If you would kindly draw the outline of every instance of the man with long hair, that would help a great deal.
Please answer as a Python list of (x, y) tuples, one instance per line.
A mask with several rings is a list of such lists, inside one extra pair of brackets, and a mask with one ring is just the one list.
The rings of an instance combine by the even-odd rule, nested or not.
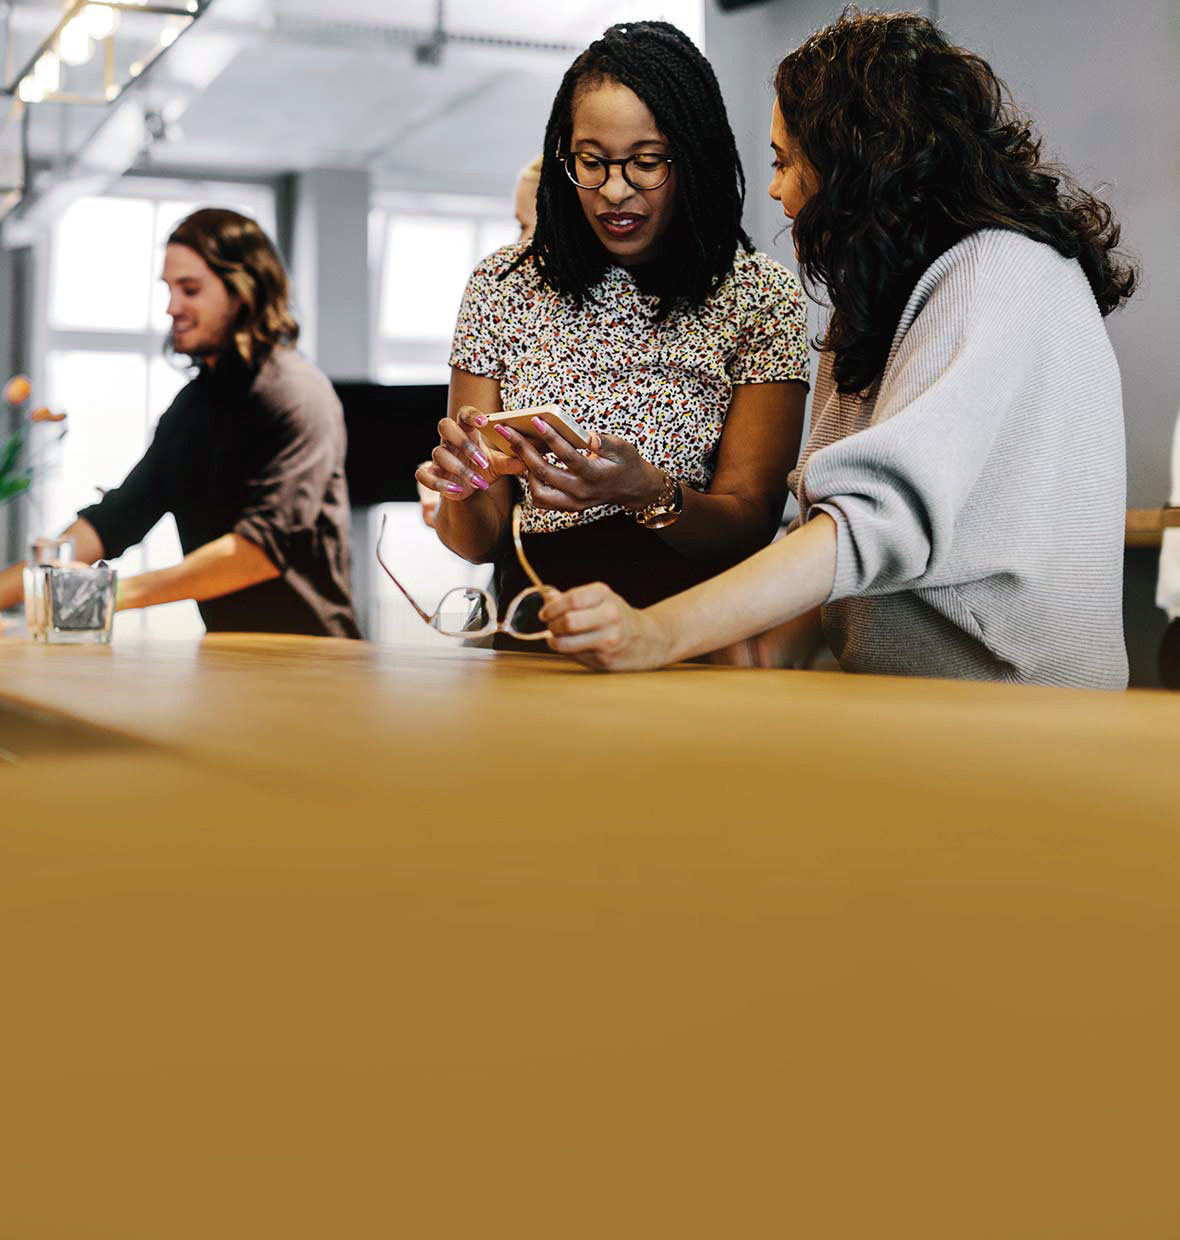
[[(327, 378), (294, 348), (300, 330), (290, 311), (287, 276), (273, 244), (254, 221), (231, 210), (199, 209), (178, 224), (167, 242), (162, 278), (168, 287), (172, 350), (188, 358), (196, 373), (162, 416), (148, 450), (121, 485), (81, 512), (63, 536), (73, 540), (77, 558), (88, 563), (118, 556), (142, 539), (166, 512), (174, 514), (184, 556), (180, 563), (121, 581), (117, 607), (136, 608), (188, 598), (196, 600), (207, 630), (264, 631), (359, 637), (350, 597), (348, 547), (349, 510), (344, 474), (345, 434), (341, 406)], [(20, 565), (0, 573), (0, 609), (21, 598)]]

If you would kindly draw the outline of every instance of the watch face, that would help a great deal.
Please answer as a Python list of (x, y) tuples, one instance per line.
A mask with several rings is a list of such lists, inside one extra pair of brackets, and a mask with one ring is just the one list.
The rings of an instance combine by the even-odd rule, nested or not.
[(675, 522), (683, 510), (683, 494), (680, 482), (675, 480), (673, 487), (672, 494), (668, 502), (651, 507), (638, 517), (640, 522), (645, 528), (654, 530), (663, 528)]

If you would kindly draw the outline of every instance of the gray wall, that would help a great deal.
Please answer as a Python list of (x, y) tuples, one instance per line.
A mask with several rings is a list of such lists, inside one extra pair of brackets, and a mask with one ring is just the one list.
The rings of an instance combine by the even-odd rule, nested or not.
[[(369, 174), (363, 170), (317, 168), (298, 174), (285, 183), (280, 203), (281, 232), (290, 232), (291, 267), (293, 298), (301, 328), (300, 347), (334, 380), (369, 380), (371, 367), (371, 330), (369, 301), (368, 228), (371, 194)], [(375, 604), (373, 514), (369, 509), (354, 509), (351, 520), (351, 586), (358, 623), (364, 636), (375, 634)]]
[(301, 328), (300, 345), (333, 380), (369, 379), (371, 331), (369, 317), (368, 220), (370, 205), (370, 178), (364, 170), (316, 168), (295, 177), (295, 189), (291, 270), (294, 299)]
[[(1138, 0), (1122, 7), (1098, 0), (936, 0), (936, 16), (950, 37), (986, 57), (1046, 135), (1046, 149), (1061, 158), (1088, 187), (1100, 186), (1123, 222), (1125, 243), (1143, 265), (1144, 285), (1126, 309), (1106, 320), (1122, 369), (1127, 425), (1129, 506), (1156, 506), (1167, 500), (1169, 443), (1180, 399), (1180, 244), (1174, 223), (1180, 218), (1180, 147), (1176, 119), (1180, 112), (1180, 4), (1175, 0)], [(836, 15), (843, 5), (819, 0), (777, 0), (748, 10), (722, 15), (709, 0), (705, 44), (724, 91), (749, 181), (747, 225), (757, 245), (787, 263), (792, 259), (787, 235), (774, 247), (782, 216), (765, 194), (769, 165), (770, 76), (779, 56)]]

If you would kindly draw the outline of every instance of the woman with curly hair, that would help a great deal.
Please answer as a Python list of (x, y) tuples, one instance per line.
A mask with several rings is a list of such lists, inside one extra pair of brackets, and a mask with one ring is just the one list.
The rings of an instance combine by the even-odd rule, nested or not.
[(782, 61), (776, 76), (771, 138), (775, 168), (769, 194), (783, 205), (805, 281), (824, 285), (831, 308), (814, 395), (810, 437), (790, 482), (800, 504), (800, 520), (787, 537), (713, 580), (643, 611), (634, 611), (597, 583), (550, 599), (543, 614), (553, 634), (551, 645), (595, 667), (652, 668), (776, 627), (789, 647), (819, 624), (842, 667), (850, 671), (1117, 688), (1128, 679), (1121, 619), (1121, 576), (1125, 494), (1124, 431), (1118, 367), (1102, 319), (1133, 293), (1136, 273), (1115, 252), (1120, 233), (1109, 208), (1041, 158), (1040, 143), (984, 60), (952, 44), (923, 16), (852, 13), (814, 35)]

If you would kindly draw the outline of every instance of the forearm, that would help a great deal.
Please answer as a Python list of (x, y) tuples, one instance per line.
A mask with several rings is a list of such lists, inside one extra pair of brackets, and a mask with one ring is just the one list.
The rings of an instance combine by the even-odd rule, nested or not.
[(461, 502), (443, 498), (437, 511), (435, 528), (441, 542), (453, 552), (473, 563), (484, 563), (493, 560), (508, 534), (508, 519), (505, 515), (504, 497), (498, 493), (512, 485), (511, 479), (499, 479), (488, 492), (474, 493)]
[(203, 600), (222, 596), (280, 576), (279, 571), (261, 549), (238, 534), (230, 533), (208, 543), (189, 554), (178, 564), (134, 576), (120, 582), (118, 608), (122, 610), (142, 607), (185, 599)]
[(679, 519), (661, 532), (661, 537), (676, 550), (692, 558), (734, 563), (767, 545), (778, 531), (787, 497), (787, 478), (797, 460), (804, 414), (806, 390), (803, 384), (790, 382), (736, 385), (708, 492), (682, 487), (685, 508)]
[(648, 609), (648, 614), (666, 634), (668, 662), (691, 658), (763, 632), (819, 606), (831, 592), (836, 570), (836, 526), (829, 516), (822, 514), (724, 573)]
[(775, 535), (785, 503), (785, 491), (778, 504), (756, 502), (736, 495), (704, 493), (682, 485), (683, 510), (677, 521), (657, 532), (667, 544), (686, 557), (708, 561), (737, 561), (766, 546)]

